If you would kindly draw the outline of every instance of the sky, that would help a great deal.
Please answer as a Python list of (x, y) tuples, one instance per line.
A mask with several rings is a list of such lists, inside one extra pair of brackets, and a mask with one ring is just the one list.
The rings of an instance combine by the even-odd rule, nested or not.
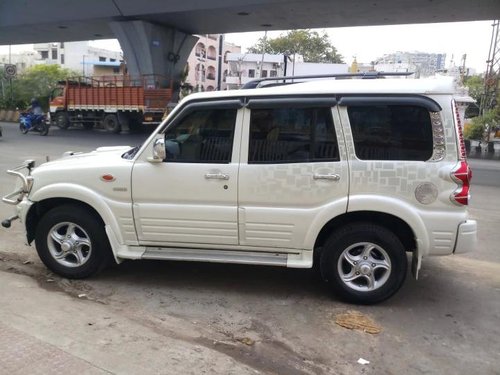
[[(317, 29), (320, 33), (324, 30), (328, 33), (331, 42), (343, 57), (345, 62), (350, 64), (355, 56), (359, 63), (368, 63), (386, 54), (399, 51), (406, 52), (447, 53), (446, 67), (448, 67), (453, 56), (455, 64), (459, 65), (463, 54), (467, 54), (466, 66), (472, 68), (478, 73), (485, 72), (490, 45), (492, 28), (492, 21), (468, 22), (382, 26), (353, 27)], [(226, 35), (226, 41), (242, 46), (242, 53), (256, 42), (265, 32), (252, 32), (250, 33), (235, 33)], [(92, 41), (93, 46), (115, 50), (120, 50), (119, 43), (115, 40)], [(13, 53), (32, 49), (31, 45), (12, 46)], [(269, 31), (268, 38), (277, 37), (285, 31)], [(0, 46), (0, 54), (8, 53), (8, 46)]]

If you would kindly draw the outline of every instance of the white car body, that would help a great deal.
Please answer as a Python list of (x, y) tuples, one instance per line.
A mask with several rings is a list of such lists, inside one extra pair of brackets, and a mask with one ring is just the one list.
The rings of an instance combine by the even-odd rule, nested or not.
[[(107, 147), (85, 154), (68, 155), (35, 168), (32, 173), (32, 187), (16, 205), (21, 222), (30, 224), (26, 217), (31, 208), (39, 202), (64, 199), (81, 202), (95, 210), (102, 219), (116, 262), (126, 259), (168, 259), (274, 265), (307, 268), (313, 265), (314, 251), (322, 232), (333, 221), (369, 212), (389, 215), (402, 221), (411, 229), (413, 240), (413, 272), (417, 273), (423, 257), (431, 255), (446, 255), (472, 250), (476, 243), (476, 222), (469, 219), (466, 207), (452, 202), (450, 198), (457, 189), (457, 182), (451, 177), (461, 157), (452, 104), (453, 88), (451, 82), (437, 79), (425, 80), (372, 79), (315, 81), (260, 89), (194, 94), (184, 99), (143, 145), (131, 160), (121, 157), (131, 147)], [(251, 109), (246, 104), (254, 98), (279, 98), (299, 95), (303, 97), (338, 97), (331, 111), (338, 143), (339, 161), (268, 164), (252, 164), (248, 162)], [(353, 95), (392, 97), (418, 95), (436, 102), (441, 108), (436, 130), (442, 127), (441, 149), (428, 161), (360, 160), (356, 155), (347, 107), (339, 104), (339, 98)], [(166, 127), (189, 105), (211, 100), (242, 100), (242, 105), (237, 111), (231, 157), (229, 163), (168, 163), (154, 158), (154, 142), (162, 138)]]

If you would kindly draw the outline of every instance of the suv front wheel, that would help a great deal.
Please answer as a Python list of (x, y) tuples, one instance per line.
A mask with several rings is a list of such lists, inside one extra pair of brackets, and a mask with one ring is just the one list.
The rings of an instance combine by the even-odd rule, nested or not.
[(407, 270), (407, 262), (405, 250), (399, 238), (392, 232), (384, 227), (368, 223), (353, 223), (345, 226), (334, 232), (327, 241), (321, 253), (321, 270), (335, 294), (350, 302), (361, 304), (371, 304), (380, 302), (388, 298), (398, 291), (405, 279)]
[(103, 269), (111, 259), (111, 251), (103, 223), (89, 211), (79, 206), (65, 205), (49, 210), (41, 219), (36, 231), (35, 241), (38, 254), (45, 265), (52, 271), (66, 278), (84, 278), (94, 274)]

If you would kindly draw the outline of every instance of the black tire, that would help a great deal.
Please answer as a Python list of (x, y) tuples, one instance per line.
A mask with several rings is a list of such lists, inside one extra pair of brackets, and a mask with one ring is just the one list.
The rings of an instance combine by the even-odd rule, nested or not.
[(345, 226), (334, 232), (326, 242), (321, 253), (321, 271), (334, 294), (351, 303), (364, 304), (373, 304), (381, 302), (389, 298), (400, 289), (406, 277), (407, 269), (407, 261), (405, 249), (398, 237), (391, 231), (383, 227), (368, 223), (354, 223)]
[(29, 130), (21, 123), (19, 126), (20, 130), (22, 133), (23, 134), (27, 134)]
[(63, 205), (50, 210), (41, 218), (36, 229), (35, 242), (38, 254), (44, 264), (53, 272), (64, 277), (74, 279), (86, 278), (97, 273), (106, 267), (112, 259), (112, 255), (108, 239), (106, 235), (102, 221), (92, 213), (81, 207), (73, 205)]
[(67, 113), (65, 112), (60, 112), (56, 113), (54, 121), (57, 126), (61, 129), (65, 130), (69, 128), (70, 124)]
[(40, 127), (40, 134), (41, 136), (45, 136), (48, 135), (49, 129), (49, 125), (45, 123), (43, 123), (39, 125)]
[(105, 116), (103, 120), (103, 124), (104, 128), (108, 131), (116, 134), (120, 133), (121, 129), (121, 126), (116, 115), (114, 114), (109, 114)]

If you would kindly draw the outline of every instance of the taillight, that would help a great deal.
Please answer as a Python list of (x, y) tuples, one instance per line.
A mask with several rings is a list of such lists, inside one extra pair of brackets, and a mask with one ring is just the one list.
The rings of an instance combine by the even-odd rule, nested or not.
[(472, 172), (466, 160), (466, 151), (461, 121), (456, 103), (453, 99), (453, 111), (456, 129), (459, 145), (459, 163), (451, 173), (451, 177), (458, 185), (457, 189), (452, 193), (451, 200), (458, 205), (468, 205), (470, 185), (470, 183), (472, 176)]
[(456, 102), (453, 99), (453, 111), (455, 119), (455, 124), (457, 131), (460, 153), (460, 160), (465, 161), (466, 159), (466, 149), (463, 134), (462, 126), (460, 117)]
[(461, 160), (457, 166), (451, 173), (452, 178), (458, 185), (457, 189), (453, 193), (451, 197), (452, 201), (460, 205), (468, 205), (470, 185), (470, 183), (472, 176), (472, 172), (468, 164), (465, 160)]

